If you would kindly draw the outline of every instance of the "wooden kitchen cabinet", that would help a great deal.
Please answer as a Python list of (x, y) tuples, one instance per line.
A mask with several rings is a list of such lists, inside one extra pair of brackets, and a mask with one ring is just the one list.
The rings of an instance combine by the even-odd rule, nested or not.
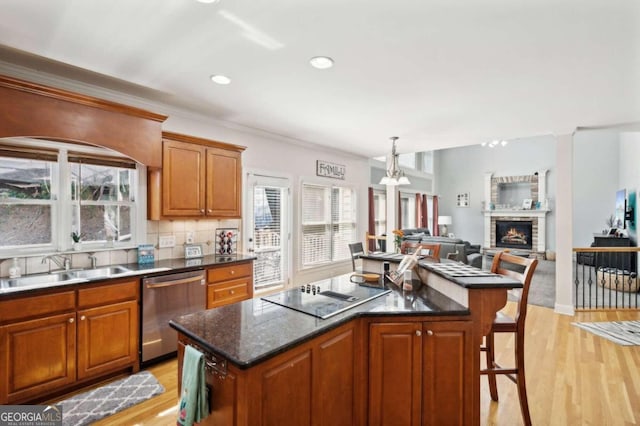
[(47, 290), (42, 294), (0, 300), (0, 404), (22, 403), (42, 399), (51, 394), (69, 390), (85, 381), (128, 369), (138, 371), (138, 321), (139, 279), (128, 279), (106, 284), (99, 284), (58, 291)]
[(76, 335), (75, 312), (71, 312), (27, 321), (21, 321), (0, 327), (0, 404), (13, 404), (23, 402), (74, 383), (76, 379)]
[(369, 425), (398, 424), (409, 425), (472, 424), (472, 372), (470, 368), (473, 361), (472, 330), (470, 321), (371, 323), (369, 329)]
[(137, 360), (138, 342), (137, 338), (138, 316), (138, 301), (129, 301), (77, 311), (78, 320), (77, 365), (79, 379), (102, 375), (107, 372), (133, 365)]
[(163, 131), (163, 164), (162, 171), (151, 171), (149, 177), (149, 191), (148, 195), (149, 209), (148, 213), (149, 219), (156, 220), (161, 218), (182, 217), (241, 218), (242, 178), (241, 155), (244, 147)]
[[(225, 365), (224, 372), (207, 367), (207, 384), (211, 387), (210, 398), (211, 414), (199, 424), (203, 425), (235, 425), (240, 424), (258, 426), (293, 424), (297, 425), (332, 426), (362, 424), (362, 420), (356, 417), (357, 406), (362, 403), (356, 396), (357, 373), (355, 367), (358, 338), (356, 322), (351, 322), (251, 368), (243, 370), (229, 364)], [(178, 356), (179, 376), (178, 383), (181, 383), (181, 367), (185, 344), (196, 344), (179, 332), (179, 345)]]
[(207, 309), (216, 307), (244, 300), (249, 299), (253, 296), (253, 261), (249, 261), (244, 263), (235, 263), (231, 265), (222, 266), (218, 266), (207, 269)]

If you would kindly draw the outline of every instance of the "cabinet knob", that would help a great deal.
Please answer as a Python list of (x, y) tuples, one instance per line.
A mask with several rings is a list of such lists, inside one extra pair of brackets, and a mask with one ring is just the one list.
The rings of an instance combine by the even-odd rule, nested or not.
[(69, 318), (68, 321), (69, 323), (73, 323), (74, 322), (74, 318)]
[(80, 318), (81, 321), (84, 321), (86, 318), (83, 314)]
[(235, 273), (235, 270), (231, 270), (230, 273), (232, 275), (236, 274)]
[(434, 334), (432, 330), (427, 330), (427, 334), (428, 336), (432, 336)]
[(204, 208), (203, 210), (202, 208), (200, 211), (201, 214), (204, 214), (205, 212)]
[(232, 296), (235, 292), (234, 290), (230, 290), (229, 292)]
[(212, 209), (207, 209), (208, 214), (209, 213), (212, 213)]
[(419, 330), (416, 330), (416, 336), (421, 336), (422, 334), (423, 333)]

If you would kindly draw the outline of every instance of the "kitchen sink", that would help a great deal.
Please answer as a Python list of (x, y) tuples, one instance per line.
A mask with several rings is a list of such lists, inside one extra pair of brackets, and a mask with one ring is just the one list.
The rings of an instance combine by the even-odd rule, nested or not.
[(0, 279), (0, 288), (3, 289), (21, 287), (34, 287), (45, 286), (48, 284), (55, 284), (73, 282), (80, 282), (84, 280), (76, 276), (74, 272), (58, 272), (60, 273), (40, 274), (27, 276), (16, 278), (6, 278)]
[(25, 288), (30, 288), (45, 287), (49, 285), (83, 282), (93, 279), (108, 278), (123, 275), (132, 272), (130, 269), (119, 265), (115, 265), (92, 269), (61, 271), (52, 273), (29, 275), (17, 278), (6, 278), (0, 279), (0, 289)]
[(66, 273), (76, 277), (77, 278), (88, 279), (103, 278), (108, 278), (114, 276), (131, 272), (131, 270), (127, 268), (122, 266), (116, 265), (117, 266), (100, 267), (102, 268), (80, 270), (68, 272)]

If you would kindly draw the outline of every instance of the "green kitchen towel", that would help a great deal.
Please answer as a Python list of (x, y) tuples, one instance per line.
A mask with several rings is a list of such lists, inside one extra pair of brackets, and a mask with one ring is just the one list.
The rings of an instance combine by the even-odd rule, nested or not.
[(190, 426), (200, 421), (209, 415), (209, 411), (207, 388), (205, 378), (205, 361), (204, 356), (201, 352), (189, 345), (185, 347), (182, 372), (182, 384), (177, 425), (184, 426)]

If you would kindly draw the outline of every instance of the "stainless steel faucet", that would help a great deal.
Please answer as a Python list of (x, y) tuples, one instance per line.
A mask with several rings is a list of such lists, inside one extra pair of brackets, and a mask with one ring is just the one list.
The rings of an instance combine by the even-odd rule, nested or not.
[(91, 263), (91, 269), (96, 269), (97, 263), (97, 259), (95, 255), (94, 254), (90, 254), (88, 257)]
[(45, 264), (47, 260), (51, 260), (52, 261), (59, 267), (64, 269), (65, 270), (70, 270), (71, 268), (71, 259), (69, 256), (59, 255), (54, 254), (52, 255), (48, 255), (43, 258), (41, 263)]

